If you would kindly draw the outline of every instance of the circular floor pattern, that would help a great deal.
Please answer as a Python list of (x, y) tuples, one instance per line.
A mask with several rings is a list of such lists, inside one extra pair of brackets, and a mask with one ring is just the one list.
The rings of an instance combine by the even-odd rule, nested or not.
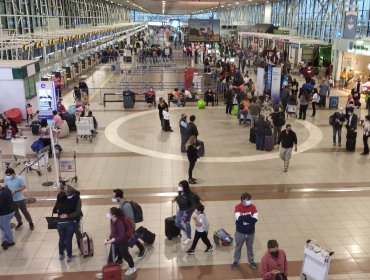
[[(148, 149), (134, 145), (121, 138), (118, 132), (119, 127), (125, 123), (138, 117), (149, 115), (151, 114), (155, 115), (159, 114), (157, 110), (151, 110), (149, 111), (139, 112), (127, 115), (114, 121), (107, 126), (105, 130), (105, 136), (111, 143), (123, 149), (136, 153), (148, 156), (162, 159), (184, 161), (188, 161), (185, 155), (160, 152)], [(209, 157), (205, 157), (200, 159), (201, 162), (227, 163), (232, 163), (249, 162), (253, 161), (274, 159), (279, 158), (279, 152), (273, 152), (255, 155), (243, 156), (235, 156), (219, 157), (215, 156)], [(304, 152), (314, 147), (319, 144), (323, 137), (321, 130), (316, 126), (310, 122), (297, 120), (303, 127), (309, 131), (310, 136), (306, 141), (298, 145), (298, 152), (292, 154), (293, 155)], [(185, 110), (185, 108), (171, 108), (171, 111), (178, 110)], [(210, 108), (206, 110), (219, 109), (217, 108)], [(207, 145), (206, 140), (205, 143)]]

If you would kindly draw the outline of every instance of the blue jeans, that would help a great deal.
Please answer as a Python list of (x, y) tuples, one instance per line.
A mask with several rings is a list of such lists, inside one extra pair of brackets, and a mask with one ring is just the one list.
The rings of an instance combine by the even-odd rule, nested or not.
[(180, 230), (184, 230), (186, 234), (187, 238), (191, 239), (191, 230), (190, 219), (193, 211), (189, 210), (181, 210), (179, 209), (176, 215), (176, 222), (175, 220), (176, 225)]
[[(242, 115), (243, 115), (243, 124), (246, 125), (247, 123), (248, 111), (244, 112), (239, 113)], [(241, 124), (241, 119), (240, 122)]]
[(341, 137), (342, 131), (342, 127), (336, 128), (334, 125), (333, 127), (333, 143), (336, 143), (336, 136), (338, 133), (338, 144), (341, 144)]
[(261, 135), (257, 133), (256, 136), (256, 150), (263, 150), (264, 148), (265, 136), (263, 135)]
[(12, 213), (5, 215), (1, 215), (0, 218), (0, 231), (2, 235), (2, 241), (5, 242), (10, 243), (14, 242), (13, 235), (11, 228), (11, 225), (10, 220), (14, 217), (15, 213), (16, 212), (12, 212)]
[(72, 241), (75, 229), (76, 223), (73, 221), (70, 221), (66, 222), (58, 223), (57, 228), (59, 236), (59, 254), (62, 255), (64, 254), (64, 250), (66, 247), (67, 252), (67, 256), (70, 257), (72, 256)]

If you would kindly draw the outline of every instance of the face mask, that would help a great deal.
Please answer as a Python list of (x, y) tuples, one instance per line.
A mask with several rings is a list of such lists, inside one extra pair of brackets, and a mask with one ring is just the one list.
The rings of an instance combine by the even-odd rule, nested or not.
[(247, 207), (251, 205), (251, 201), (250, 200), (246, 200), (248, 201), (245, 201), (244, 205)]
[(108, 219), (112, 219), (112, 214), (110, 213), (106, 213), (106, 216)]
[(70, 199), (74, 197), (74, 195), (70, 195), (72, 196), (67, 196), (67, 199)]
[(276, 258), (279, 256), (279, 251), (275, 251), (277, 252), (270, 252), (271, 256), (272, 256)]
[(111, 199), (113, 203), (117, 203), (118, 201), (118, 199), (117, 198), (113, 198)]
[(182, 192), (183, 191), (183, 187), (179, 186), (178, 185), (177, 190), (178, 192)]

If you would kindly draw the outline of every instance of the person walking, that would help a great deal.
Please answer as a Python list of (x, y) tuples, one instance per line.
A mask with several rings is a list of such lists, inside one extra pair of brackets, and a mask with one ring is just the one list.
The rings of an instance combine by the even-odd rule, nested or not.
[(337, 141), (336, 137), (338, 134), (338, 146), (341, 147), (342, 130), (343, 124), (345, 121), (345, 115), (342, 107), (341, 109), (340, 107), (339, 111), (334, 113), (332, 117), (333, 135), (333, 146), (336, 146)]
[(16, 207), (15, 213), (16, 221), (17, 219), (17, 224), (15, 228), (16, 231), (20, 229), (23, 225), (22, 218), (20, 214), (20, 210), (21, 211), (29, 224), (30, 230), (34, 230), (34, 224), (31, 216), (28, 210), (25, 202), (25, 198), (22, 191), (26, 189), (26, 185), (24, 179), (20, 176), (15, 174), (14, 169), (8, 167), (5, 171), (6, 176), (4, 182), (5, 186), (9, 188), (12, 194), (14, 203)]
[(179, 121), (179, 125), (181, 138), (181, 153), (186, 153), (187, 151), (185, 145), (187, 141), (187, 123), (188, 125), (187, 119), (187, 115), (184, 113), (182, 113)]
[(282, 111), (279, 109), (282, 108), (278, 105), (275, 105), (274, 108), (274, 112), (270, 115), (273, 122), (273, 129), (274, 145), (276, 145), (277, 141), (280, 136), (282, 127), (285, 123), (285, 116), (284, 111), (286, 110)]
[(301, 119), (305, 120), (306, 118), (306, 114), (309, 102), (309, 98), (310, 98), (308, 93), (305, 92), (301, 94), (300, 99), (299, 117), (299, 119)]
[(186, 144), (186, 148), (188, 160), (189, 162), (188, 177), (189, 179), (188, 180), (190, 184), (195, 184), (197, 183), (196, 179), (192, 177), (194, 166), (195, 168), (195, 164), (199, 156), (198, 155), (197, 146), (196, 148), (197, 141), (195, 136), (193, 134), (188, 140)]
[(200, 204), (198, 204), (195, 210), (196, 214), (193, 218), (196, 228), (193, 242), (190, 248), (185, 252), (189, 255), (193, 255), (199, 239), (202, 239), (203, 243), (207, 246), (206, 250), (203, 252), (210, 252), (214, 249), (210, 242), (208, 238), (208, 234), (209, 224), (208, 220), (204, 212), (204, 205)]
[(278, 274), (282, 274), (287, 277), (288, 273), (288, 264), (285, 251), (279, 248), (279, 243), (275, 240), (269, 240), (267, 243), (267, 250), (261, 260), (261, 274), (262, 280), (275, 280)]
[(74, 261), (77, 256), (72, 254), (72, 242), (73, 236), (76, 230), (77, 222), (82, 216), (81, 205), (81, 200), (79, 195), (73, 187), (68, 186), (64, 191), (62, 191), (58, 194), (56, 203), (53, 209), (53, 213), (58, 213), (58, 219), (57, 228), (59, 236), (59, 242), (58, 246), (59, 250), (59, 260), (64, 261), (65, 257), (64, 251), (67, 250), (67, 263)]
[(370, 135), (370, 120), (369, 122), (370, 116), (366, 114), (365, 119), (362, 123), (363, 133), (363, 137), (364, 151), (360, 154), (363, 155), (368, 155), (369, 153), (368, 139)]
[(316, 105), (319, 105), (319, 101), (320, 102), (322, 97), (318, 93), (316, 88), (314, 89), (314, 93), (312, 97), (312, 111), (313, 109), (311, 117), (315, 117), (316, 113)]
[(251, 203), (251, 195), (248, 193), (243, 193), (240, 198), (241, 202), (235, 206), (234, 212), (235, 214), (236, 223), (235, 242), (236, 244), (234, 252), (234, 260), (231, 266), (232, 270), (236, 269), (239, 265), (241, 257), (241, 251), (244, 244), (246, 244), (248, 261), (251, 268), (256, 269), (257, 265), (254, 260), (253, 246), (255, 234), (255, 225), (258, 220), (258, 214), (257, 209), (255, 205)]
[[(115, 203), (119, 203), (119, 207), (122, 211), (123, 215), (130, 219), (135, 230), (136, 226), (135, 221), (134, 211), (132, 206), (125, 198), (123, 190), (119, 189), (114, 189), (112, 195), (112, 202)], [(138, 257), (143, 257), (147, 254), (147, 249), (138, 239), (135, 244), (137, 248), (138, 246), (139, 252)], [(122, 263), (122, 256), (119, 251), (118, 253), (117, 251), (117, 258), (116, 263)]]
[(7, 250), (11, 246), (15, 245), (13, 234), (11, 228), (11, 219), (14, 217), (16, 209), (10, 189), (4, 186), (0, 185), (0, 231), (2, 235), (2, 241), (1, 245), (4, 250)]
[(175, 223), (177, 227), (181, 230), (185, 231), (186, 235), (183, 241), (184, 246), (190, 242), (191, 242), (191, 229), (190, 220), (193, 212), (195, 208), (195, 202), (193, 194), (190, 189), (188, 181), (184, 180), (179, 183), (177, 190), (179, 195), (174, 199), (177, 203), (178, 207), (178, 211), (176, 217)]
[(286, 129), (282, 131), (278, 140), (277, 145), (277, 150), (279, 150), (280, 142), (281, 144), (280, 158), (284, 161), (284, 172), (288, 171), (289, 164), (289, 160), (290, 160), (293, 148), (293, 144), (295, 153), (297, 150), (297, 137), (295, 132), (291, 130), (291, 125), (287, 123), (286, 128)]

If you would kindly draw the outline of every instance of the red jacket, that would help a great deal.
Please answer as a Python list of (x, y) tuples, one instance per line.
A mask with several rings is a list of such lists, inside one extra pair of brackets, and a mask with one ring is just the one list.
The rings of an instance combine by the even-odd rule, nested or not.
[(263, 280), (275, 280), (275, 274), (271, 271), (276, 270), (285, 273), (283, 274), (288, 275), (288, 265), (285, 252), (283, 250), (279, 249), (279, 254), (278, 258), (273, 257), (269, 252), (269, 251), (266, 252), (261, 260), (260, 268), (261, 270), (261, 276)]

